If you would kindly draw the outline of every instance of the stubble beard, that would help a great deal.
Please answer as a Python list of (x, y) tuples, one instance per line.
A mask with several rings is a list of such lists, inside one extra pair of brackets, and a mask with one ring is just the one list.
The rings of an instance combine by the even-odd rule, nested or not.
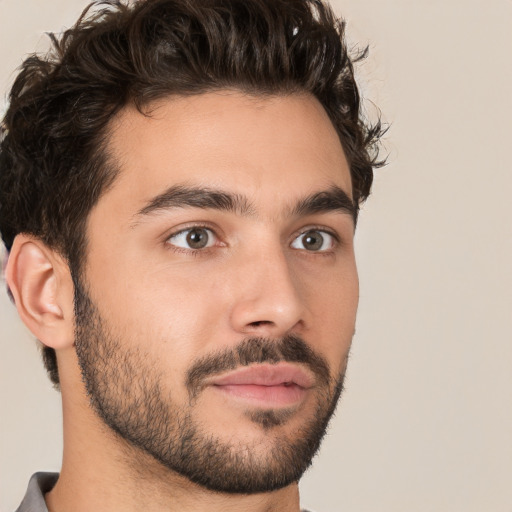
[[(191, 399), (187, 405), (179, 406), (174, 402), (170, 393), (163, 388), (164, 376), (148, 355), (120, 340), (110, 330), (80, 283), (75, 281), (75, 333), (76, 349), (83, 380), (93, 409), (109, 428), (132, 446), (148, 454), (165, 467), (199, 485), (216, 492), (249, 494), (273, 491), (298, 481), (310, 464), (319, 447), (335, 409), (343, 387), (344, 372), (332, 379), (326, 361), (312, 351), (300, 338), (289, 336), (280, 340), (248, 339), (234, 349), (199, 360), (188, 372), (186, 385)], [(215, 373), (257, 362), (274, 364), (280, 361), (299, 362), (308, 365), (317, 378), (316, 397), (316, 409), (300, 428), (286, 434), (279, 427), (285, 424), (293, 414), (290, 410), (255, 410), (245, 413), (265, 434), (265, 449), (261, 451), (261, 440), (251, 443), (234, 440), (230, 443), (220, 439), (192, 417), (193, 406), (202, 390), (203, 379)]]

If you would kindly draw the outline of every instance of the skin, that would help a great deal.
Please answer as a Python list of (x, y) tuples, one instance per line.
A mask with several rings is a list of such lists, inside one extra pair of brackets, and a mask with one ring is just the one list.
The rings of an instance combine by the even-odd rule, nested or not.
[[(87, 223), (88, 249), (83, 278), (90, 298), (110, 328), (132, 350), (142, 351), (160, 376), (160, 384), (182, 408), (190, 405), (184, 381), (187, 370), (200, 358), (234, 347), (249, 336), (276, 339), (290, 334), (299, 336), (327, 362), (333, 378), (344, 371), (354, 329), (358, 297), (358, 284), (353, 245), (354, 222), (347, 210), (299, 214), (292, 209), (300, 199), (336, 186), (351, 195), (351, 177), (340, 141), (327, 115), (317, 100), (307, 95), (252, 97), (231, 90), (183, 98), (169, 98), (152, 105), (150, 118), (129, 106), (111, 123), (109, 145), (111, 156), (121, 169), (119, 175), (91, 212)], [(120, 510), (173, 511), (194, 510), (299, 511), (298, 483), (266, 494), (234, 495), (210, 492), (165, 468), (148, 455), (113, 434), (92, 409), (82, 381), (73, 340), (73, 303), (71, 278), (64, 262), (37, 241), (20, 237), (11, 254), (20, 254), (18, 265), (7, 272), (15, 296), (21, 304), (23, 270), (38, 258), (53, 271), (52, 280), (39, 290), (49, 289), (39, 307), (54, 307), (37, 321), (26, 320), (40, 339), (57, 349), (63, 402), (64, 432), (64, 455), (61, 476), (55, 488), (46, 497), (50, 512)], [(290, 439), (315, 414), (318, 396), (313, 387), (291, 408), (288, 421), (268, 431), (249, 419), (247, 412), (260, 407), (207, 386), (198, 396), (191, 411), (194, 419), (225, 444), (241, 443), (249, 446), (262, 461), (279, 439)], [(252, 214), (201, 208), (167, 208), (140, 214), (150, 200), (174, 185), (211, 188), (246, 197)], [(212, 232), (212, 246), (192, 251), (177, 234), (196, 225), (205, 226)], [(305, 250), (300, 234), (313, 228), (333, 235), (322, 251)], [(42, 326), (53, 320), (53, 329), (45, 327), (49, 334), (40, 333)]]

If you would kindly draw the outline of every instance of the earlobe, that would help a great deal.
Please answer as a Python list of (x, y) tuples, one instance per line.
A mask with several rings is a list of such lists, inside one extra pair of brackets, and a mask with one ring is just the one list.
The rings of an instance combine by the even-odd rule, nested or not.
[(13, 296), (20, 317), (33, 334), (45, 345), (55, 349), (61, 349), (73, 344), (73, 286), (68, 266), (61, 256), (45, 245), (41, 240), (20, 233), (16, 238), (9, 254), (6, 270), (6, 279)]

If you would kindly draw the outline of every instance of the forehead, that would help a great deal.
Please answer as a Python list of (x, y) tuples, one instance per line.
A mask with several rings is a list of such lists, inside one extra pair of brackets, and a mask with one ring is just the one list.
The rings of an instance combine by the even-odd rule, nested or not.
[(276, 208), (284, 202), (334, 185), (339, 186), (351, 197), (351, 182), (349, 170), (338, 135), (321, 104), (313, 96), (302, 94), (264, 97), (245, 95), (239, 92), (221, 91), (192, 96), (167, 98), (152, 104), (145, 116), (133, 107), (124, 109), (111, 124), (108, 148), (110, 155), (119, 169), (119, 176), (100, 202), (110, 202), (117, 213), (132, 214), (153, 196), (176, 184), (209, 187), (243, 195)]

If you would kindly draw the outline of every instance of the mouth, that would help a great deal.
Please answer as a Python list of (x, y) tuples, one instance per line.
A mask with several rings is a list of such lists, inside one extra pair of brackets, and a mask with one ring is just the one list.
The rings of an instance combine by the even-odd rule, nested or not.
[(305, 399), (308, 392), (314, 385), (314, 379), (310, 373), (298, 365), (282, 362), (274, 365), (266, 364), (259, 364), (238, 369), (211, 379), (208, 384), (210, 388), (217, 392), (222, 393), (226, 398), (231, 399), (261, 408), (270, 409), (295, 406)]

